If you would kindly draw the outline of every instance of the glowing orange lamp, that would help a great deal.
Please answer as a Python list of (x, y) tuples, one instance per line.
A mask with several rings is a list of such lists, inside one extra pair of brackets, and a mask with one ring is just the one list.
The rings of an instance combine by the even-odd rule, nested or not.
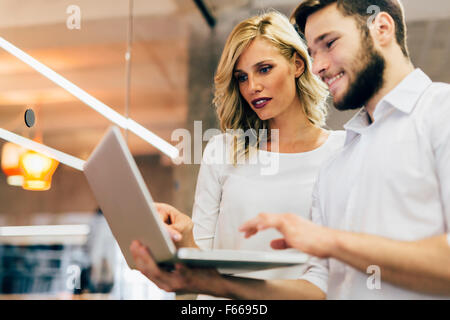
[(19, 164), (20, 157), (26, 150), (22, 147), (10, 142), (8, 142), (3, 145), (1, 161), (1, 166), (3, 171), (7, 177), (7, 184), (15, 186), (23, 186), (24, 178), (21, 171)]
[(27, 190), (42, 191), (49, 190), (51, 186), (51, 182), (52, 176), (58, 166), (59, 162), (46, 156), (36, 152), (29, 150), (20, 156), (19, 165), (24, 179), (22, 187)]

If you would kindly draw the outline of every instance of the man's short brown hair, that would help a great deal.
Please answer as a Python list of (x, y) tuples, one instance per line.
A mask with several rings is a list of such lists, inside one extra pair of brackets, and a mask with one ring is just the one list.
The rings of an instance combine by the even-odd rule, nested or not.
[(295, 22), (300, 32), (304, 34), (306, 22), (309, 16), (318, 11), (332, 4), (336, 3), (339, 11), (345, 16), (353, 16), (356, 20), (360, 28), (368, 35), (367, 19), (374, 13), (368, 10), (370, 6), (377, 6), (380, 10), (380, 12), (386, 12), (393, 18), (396, 28), (396, 39), (405, 57), (409, 58), (409, 54), (407, 46), (406, 35), (406, 26), (403, 8), (399, 0), (306, 0), (301, 2), (291, 15), (291, 21)]

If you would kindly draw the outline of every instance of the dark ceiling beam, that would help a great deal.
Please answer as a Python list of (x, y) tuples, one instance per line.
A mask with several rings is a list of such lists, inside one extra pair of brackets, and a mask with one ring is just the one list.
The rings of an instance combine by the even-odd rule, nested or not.
[(211, 10), (205, 5), (204, 0), (194, 0), (195, 3), (201, 12), (208, 24), (213, 29), (216, 23), (216, 20), (212, 13), (211, 14)]

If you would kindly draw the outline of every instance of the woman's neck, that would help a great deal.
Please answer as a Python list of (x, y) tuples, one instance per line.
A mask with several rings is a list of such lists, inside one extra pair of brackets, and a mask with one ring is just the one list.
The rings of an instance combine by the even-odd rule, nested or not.
[(267, 146), (276, 151), (276, 146), (273, 144), (278, 142), (278, 152), (287, 153), (293, 153), (310, 151), (318, 147), (324, 143), (328, 136), (325, 130), (318, 127), (311, 122), (306, 115), (299, 101), (297, 105), (288, 109), (287, 111), (279, 115), (275, 118), (269, 120), (269, 125), (271, 130), (278, 130), (278, 141), (271, 141)]

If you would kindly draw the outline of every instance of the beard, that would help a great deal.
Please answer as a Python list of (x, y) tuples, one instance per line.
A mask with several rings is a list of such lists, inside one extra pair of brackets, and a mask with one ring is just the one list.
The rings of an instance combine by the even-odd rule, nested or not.
[(350, 87), (344, 97), (339, 101), (335, 102), (335, 108), (341, 111), (358, 109), (362, 107), (383, 87), (384, 83), (383, 75), (385, 68), (385, 60), (380, 53), (376, 51), (373, 45), (372, 39), (363, 40), (363, 45), (354, 64), (355, 65), (360, 65), (359, 70), (354, 72), (356, 74), (355, 79), (350, 85)]

